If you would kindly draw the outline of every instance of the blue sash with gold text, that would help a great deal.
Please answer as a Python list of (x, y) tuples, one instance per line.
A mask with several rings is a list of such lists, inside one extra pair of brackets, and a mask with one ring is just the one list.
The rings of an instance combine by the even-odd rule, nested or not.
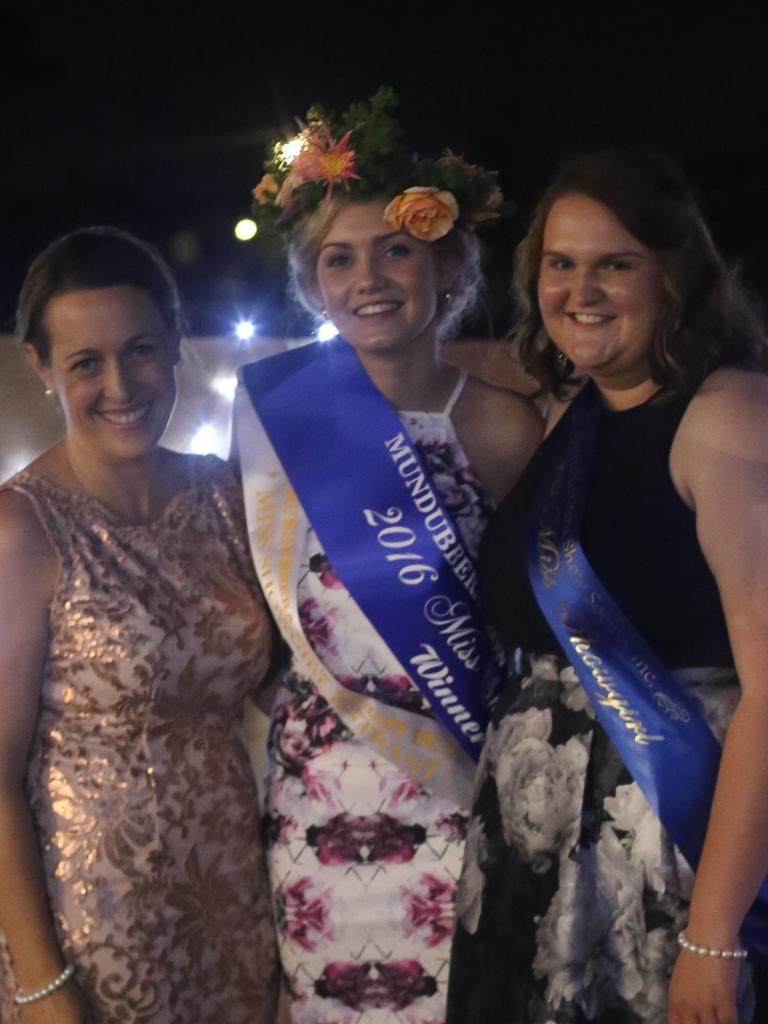
[[(550, 451), (533, 511), (528, 544), (529, 574), (536, 600), (586, 692), (599, 721), (668, 834), (695, 871), (701, 854), (722, 751), (696, 701), (686, 694), (610, 596), (586, 558), (578, 537), (587, 495), (600, 402), (596, 388), (589, 382), (574, 401), (561, 428), (548, 444)], [(755, 959), (768, 963), (768, 883), (766, 879), (741, 929), (742, 940)]]
[(476, 604), (477, 581), (474, 567), (450, 518), (443, 508), (419, 456), (393, 410), (365, 373), (352, 347), (341, 340), (312, 344), (253, 363), (243, 369), (243, 384), (303, 508), (339, 578), (429, 702), (439, 720), (475, 762), (479, 758), (487, 720), (484, 693), (495, 667)]

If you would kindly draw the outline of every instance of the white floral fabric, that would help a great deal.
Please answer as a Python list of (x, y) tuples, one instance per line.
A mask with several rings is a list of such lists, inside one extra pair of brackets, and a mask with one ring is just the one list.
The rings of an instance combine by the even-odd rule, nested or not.
[[(482, 756), (468, 838), (466, 862), (457, 897), (457, 927), (452, 961), (448, 1019), (451, 1024), (479, 1021), (490, 1024), (667, 1024), (666, 993), (677, 950), (676, 935), (685, 925), (693, 878), (690, 868), (673, 845), (599, 724), (573, 669), (562, 655), (526, 658), (525, 673), (498, 702)], [(675, 677), (699, 701), (712, 730), (721, 741), (740, 692), (733, 668), (676, 671)], [(753, 1020), (748, 967), (744, 967), (740, 1021)]]
[[(289, 983), (292, 1021), (302, 1024), (443, 1024), (455, 893), (465, 841), (467, 811), (425, 790), (418, 782), (357, 740), (308, 680), (288, 672), (276, 699), (271, 728), (267, 831), (282, 960)], [(427, 702), (396, 662), (335, 573), (313, 529), (307, 531), (305, 571), (298, 588), (299, 611), (306, 636), (321, 659), (343, 685), (379, 701), (430, 715)], [(417, 446), (434, 485), (471, 553), (475, 554), (490, 507), (460, 445), (447, 413), (400, 413), (401, 422)]]

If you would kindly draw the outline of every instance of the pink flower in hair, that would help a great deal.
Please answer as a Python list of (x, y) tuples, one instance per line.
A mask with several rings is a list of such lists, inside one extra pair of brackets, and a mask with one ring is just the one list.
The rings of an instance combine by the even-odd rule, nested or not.
[(338, 142), (334, 141), (325, 122), (320, 121), (305, 129), (305, 139), (304, 146), (294, 159), (290, 172), (303, 182), (322, 181), (327, 182), (326, 200), (330, 199), (334, 185), (359, 178), (356, 168), (356, 153), (350, 146), (351, 131), (346, 132)]

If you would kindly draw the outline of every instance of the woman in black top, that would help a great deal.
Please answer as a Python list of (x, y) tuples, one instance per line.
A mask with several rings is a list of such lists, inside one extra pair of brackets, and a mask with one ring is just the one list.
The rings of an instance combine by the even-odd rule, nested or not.
[[(524, 365), (561, 399), (572, 399), (586, 377), (582, 408), (594, 403), (594, 432), (579, 537), (584, 553), (608, 594), (673, 675), (724, 747), (696, 879), (596, 717), (589, 698), (535, 599), (526, 568), (526, 532), (538, 495), (551, 492), (554, 465), (573, 475), (566, 450), (581, 429), (576, 400), (558, 402), (552, 420), (562, 415), (486, 532), (480, 566), (487, 612), (507, 646), (520, 649), (519, 670), (497, 704), (481, 766), (457, 911), (448, 1021), (490, 1024), (701, 1024), (758, 1021), (762, 971), (742, 957), (742, 923), (768, 868), (768, 604), (766, 600), (768, 476), (768, 361), (760, 329), (713, 246), (698, 209), (676, 171), (644, 153), (606, 152), (582, 158), (567, 167), (544, 196), (518, 254), (516, 280), (524, 306), (518, 338)], [(635, 727), (624, 704), (620, 724)]]

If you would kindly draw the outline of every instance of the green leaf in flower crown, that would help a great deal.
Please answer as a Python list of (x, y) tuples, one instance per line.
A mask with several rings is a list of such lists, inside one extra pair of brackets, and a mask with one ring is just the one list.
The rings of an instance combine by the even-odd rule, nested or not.
[(463, 220), (473, 223), (497, 217), (502, 202), (495, 175), (469, 163), (447, 150), (438, 160), (412, 158), (403, 144), (400, 127), (394, 113), (398, 105), (397, 95), (391, 87), (383, 86), (366, 102), (355, 102), (337, 117), (317, 103), (310, 108), (303, 123), (299, 122), (301, 132), (291, 144), (277, 143), (265, 165), (265, 175), (255, 190), (254, 216), (259, 224), (289, 229), (331, 195), (363, 200), (381, 196), (393, 199), (414, 184), (452, 193)]

